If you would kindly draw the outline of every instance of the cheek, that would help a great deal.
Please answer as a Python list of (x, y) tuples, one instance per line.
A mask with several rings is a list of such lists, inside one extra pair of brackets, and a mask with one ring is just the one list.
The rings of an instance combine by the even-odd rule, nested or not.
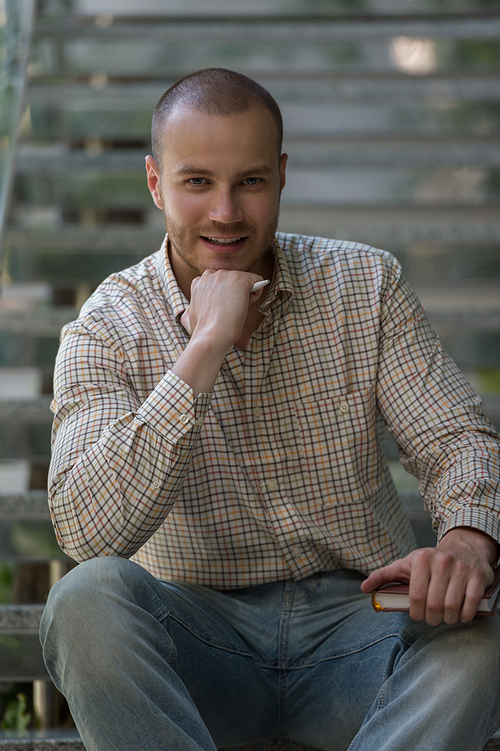
[(202, 203), (199, 198), (190, 196), (175, 195), (170, 197), (165, 203), (165, 210), (166, 216), (171, 218), (178, 223), (184, 225), (189, 225), (198, 222), (203, 215), (203, 208)]
[(279, 206), (279, 196), (275, 196), (271, 197), (267, 196), (266, 198), (259, 202), (254, 207), (254, 216), (258, 217), (260, 224), (267, 225), (275, 220)]

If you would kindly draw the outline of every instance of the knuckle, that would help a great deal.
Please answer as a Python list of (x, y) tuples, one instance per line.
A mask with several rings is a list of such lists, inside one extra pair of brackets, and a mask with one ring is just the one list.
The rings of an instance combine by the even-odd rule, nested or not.
[(444, 607), (445, 611), (452, 613), (457, 613), (461, 608), (462, 604), (462, 600), (457, 596), (453, 596), (446, 599)]
[(429, 614), (436, 615), (441, 614), (442, 610), (442, 603), (439, 601), (432, 598), (428, 598), (426, 604), (426, 612), (431, 613)]
[(430, 560), (432, 554), (430, 548), (421, 548), (414, 551), (414, 562), (420, 564), (424, 564)]

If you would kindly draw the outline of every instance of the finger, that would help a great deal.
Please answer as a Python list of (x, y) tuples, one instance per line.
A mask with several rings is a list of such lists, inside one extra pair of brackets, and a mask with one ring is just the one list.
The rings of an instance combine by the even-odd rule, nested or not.
[(189, 306), (184, 312), (181, 317), (180, 320), (181, 324), (190, 336), (192, 332), (191, 327), (189, 315)]
[(431, 576), (429, 567), (425, 566), (419, 566), (412, 569), (410, 581), (409, 596), (410, 607), (409, 608), (409, 614), (412, 619), (418, 621), (427, 620), (426, 613), (428, 589)]
[(406, 582), (409, 581), (410, 568), (407, 558), (403, 558), (396, 561), (389, 565), (372, 572), (361, 584), (361, 590), (365, 593), (370, 593), (382, 586), (391, 582), (398, 581)]
[(443, 620), (445, 605), (445, 600), (450, 582), (454, 573), (455, 557), (447, 551), (442, 551), (436, 548), (423, 548), (414, 552), (413, 563), (410, 582), (410, 616), (417, 621), (424, 620), (430, 625), (437, 625)]
[[(422, 588), (415, 589), (415, 605), (414, 612), (416, 616), (415, 620), (422, 620), (422, 608), (423, 610), (423, 617), (428, 624), (432, 626), (436, 626), (444, 620), (445, 610), (445, 599), (447, 595), (449, 584), (449, 579), (446, 573), (438, 574), (431, 572), (426, 581), (426, 586), (424, 577), (416, 584), (422, 583)], [(450, 611), (450, 622), (455, 622), (458, 618), (458, 611), (454, 614), (454, 607)], [(411, 609), (409, 614), (413, 617)]]
[(190, 288), (190, 292), (191, 296), (192, 296), (196, 288), (200, 282), (202, 278), (203, 277), (199, 276), (197, 277), (196, 277), (192, 280)]
[(467, 583), (463, 604), (460, 610), (459, 619), (462, 622), (468, 622), (473, 619), (477, 612), (479, 605), (484, 594), (485, 584), (481, 576), (476, 577), (471, 577)]
[(461, 612), (466, 595), (466, 589), (468, 585), (468, 579), (470, 575), (470, 568), (463, 562), (457, 561), (450, 576), (444, 600), (442, 619), (446, 624), (453, 624), (459, 621)]

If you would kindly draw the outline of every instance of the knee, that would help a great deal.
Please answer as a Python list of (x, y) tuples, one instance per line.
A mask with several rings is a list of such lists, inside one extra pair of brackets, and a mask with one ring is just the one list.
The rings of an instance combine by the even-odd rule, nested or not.
[(449, 688), (455, 683), (457, 690), (465, 685), (478, 696), (482, 694), (500, 693), (500, 620), (496, 617), (483, 617), (479, 616), (469, 623), (437, 627), (436, 632), (442, 631), (430, 644), (432, 663), (442, 677), (446, 677), (446, 682)]
[(87, 632), (97, 630), (105, 634), (113, 620), (112, 611), (118, 602), (133, 599), (133, 592), (142, 575), (148, 575), (140, 566), (126, 559), (113, 557), (103, 557), (89, 560), (80, 564), (53, 586), (50, 592), (41, 622), (40, 637), (44, 650), (59, 648), (62, 642), (70, 640), (75, 645), (79, 643), (83, 645)]

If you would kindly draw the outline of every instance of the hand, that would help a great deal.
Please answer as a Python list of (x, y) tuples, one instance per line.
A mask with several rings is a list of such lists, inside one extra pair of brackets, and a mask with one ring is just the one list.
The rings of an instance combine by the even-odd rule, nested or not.
[(251, 292), (254, 283), (263, 278), (249, 272), (233, 271), (218, 271), (206, 270), (201, 277), (196, 277), (191, 284), (191, 297), (190, 304), (181, 317), (181, 324), (191, 336), (201, 333), (205, 335), (212, 334), (218, 343), (227, 341), (226, 350), (240, 338), (248, 312), (249, 306), (260, 298), (262, 290)]
[(181, 323), (191, 337), (185, 349), (171, 370), (192, 388), (194, 397), (201, 393), (211, 393), (223, 361), (229, 349), (241, 336), (249, 310), (249, 306), (261, 297), (263, 289), (251, 293), (254, 283), (263, 278), (249, 272), (220, 270), (206, 270), (201, 277), (195, 278), (191, 285), (191, 298), (189, 306), (181, 317)]
[(425, 620), (430, 625), (437, 625), (442, 621), (448, 624), (470, 621), (475, 615), (485, 589), (493, 580), (492, 564), (496, 561), (498, 553), (498, 545), (493, 539), (478, 530), (467, 528), (456, 528), (449, 531), (441, 540), (436, 548), (423, 548), (415, 550), (404, 558), (371, 573), (361, 586), (363, 592), (370, 593), (384, 584), (399, 580), (410, 581), (410, 617), (417, 621)]

